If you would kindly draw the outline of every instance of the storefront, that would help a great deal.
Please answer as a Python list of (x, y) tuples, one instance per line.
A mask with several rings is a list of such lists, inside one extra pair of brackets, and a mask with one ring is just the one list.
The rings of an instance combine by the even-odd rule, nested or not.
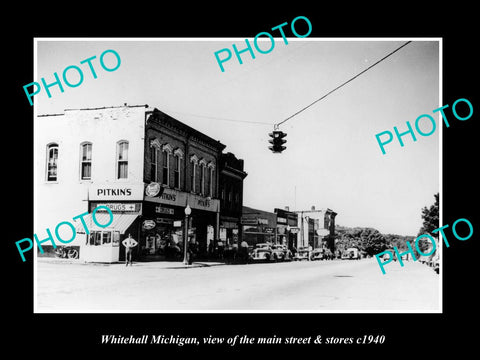
[(296, 213), (288, 211), (283, 209), (275, 208), (274, 211), (277, 216), (277, 243), (287, 246), (290, 250), (297, 246), (298, 223), (298, 216)]
[(188, 241), (195, 249), (198, 256), (207, 256), (209, 245), (220, 235), (219, 226), (219, 201), (205, 197), (168, 188), (162, 188), (153, 191), (147, 190), (159, 187), (153, 183), (147, 186), (143, 205), (142, 223), (140, 241), (140, 255), (147, 259), (156, 259), (160, 260), (177, 259), (182, 257), (186, 216), (185, 209), (188, 205), (191, 210), (188, 220)]
[[(125, 250), (121, 243), (129, 234), (135, 239), (139, 239), (141, 226), (140, 219), (142, 212), (142, 205), (144, 184), (141, 184), (97, 184), (90, 186), (89, 190), (88, 207), (89, 213), (99, 206), (103, 206), (108, 207), (113, 215), (113, 219), (109, 225), (104, 228), (99, 226), (93, 222), (91, 216), (86, 223), (90, 233), (87, 235), (82, 227), (77, 228), (77, 234), (82, 234), (86, 237), (82, 249), (84, 262), (116, 262), (125, 258)], [(106, 210), (98, 209), (95, 217), (98, 224), (109, 224), (111, 216)]]
[(220, 219), (220, 231), (219, 238), (226, 246), (239, 245), (240, 233), (239, 228), (239, 224), (238, 219), (234, 218), (221, 216)]
[[(131, 185), (92, 185), (89, 189), (89, 213), (99, 206), (107, 206), (113, 214), (113, 221), (105, 228), (99, 227), (90, 219), (87, 224), (90, 234), (85, 234), (83, 227), (76, 230), (79, 235), (83, 231), (85, 242), (83, 248), (85, 262), (110, 262), (123, 261), (125, 257), (125, 248), (120, 244), (129, 234), (138, 242), (138, 246), (134, 249), (133, 258), (139, 260), (181, 260), (183, 253), (183, 247), (185, 223), (185, 209), (187, 205), (192, 209), (188, 219), (188, 235), (189, 243), (196, 248), (198, 255), (207, 254), (209, 244), (219, 235), (219, 201), (188, 193), (162, 187), (156, 183), (145, 186), (143, 183)], [(105, 210), (97, 210), (96, 219), (99, 224), (108, 224), (111, 215)]]
[(243, 228), (243, 238), (250, 246), (254, 246), (259, 243), (276, 243), (277, 218), (276, 214), (243, 206), (243, 210), (241, 223)]

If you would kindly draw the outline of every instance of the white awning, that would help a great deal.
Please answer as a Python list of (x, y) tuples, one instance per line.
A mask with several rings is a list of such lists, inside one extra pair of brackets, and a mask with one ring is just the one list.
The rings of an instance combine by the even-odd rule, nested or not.
[[(112, 230), (119, 231), (122, 235), (127, 230), (139, 215), (140, 214), (119, 214), (113, 213), (113, 219), (111, 223), (106, 227), (97, 226), (91, 217), (85, 220), (86, 225), (89, 230)], [(95, 215), (96, 222), (102, 225), (107, 224), (111, 219), (110, 213), (105, 213), (97, 212)], [(85, 229), (81, 221), (78, 221), (76, 228), (78, 234), (85, 234)]]

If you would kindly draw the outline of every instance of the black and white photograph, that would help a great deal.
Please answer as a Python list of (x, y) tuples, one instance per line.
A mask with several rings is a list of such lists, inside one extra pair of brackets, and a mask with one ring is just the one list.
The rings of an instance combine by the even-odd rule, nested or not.
[[(263, 312), (301, 311), (316, 312), (342, 311), (441, 312), (441, 259), (437, 242), (415, 241), (430, 226), (439, 227), (440, 146), (438, 125), (441, 102), (440, 72), (441, 43), (440, 39), (304, 39), (295, 37), (271, 39), (249, 41), (233, 38), (228, 40), (138, 39), (36, 39), (37, 78), (42, 75), (39, 95), (35, 95), (35, 235), (40, 242), (35, 252), (37, 312), (117, 312), (220, 311)], [(213, 54), (217, 51), (236, 54), (243, 64), (232, 58), (221, 67)], [(284, 142), (277, 151), (277, 137)], [(268, 55), (258, 52), (272, 47)], [(124, 242), (134, 238), (133, 247)]]
[(25, 343), (24, 330), (37, 334), (31, 346), (50, 350), (53, 359), (66, 351), (119, 357), (208, 355), (264, 351), (273, 355), (371, 355), (422, 350), (427, 357), (452, 346), (471, 346), (474, 335), (462, 327), (474, 312), (478, 225), (474, 202), (475, 129), (478, 101), (472, 86), (476, 77), (470, 15), (452, 10), (460, 25), (429, 18), (420, 9), (398, 8), (390, 15), (349, 10), (350, 17), (325, 10), (288, 10), (263, 13), (252, 11), (172, 12), (154, 5), (141, 9), (134, 6), (114, 16), (89, 15), (92, 26), (73, 21), (79, 14), (25, 26), (25, 33), (7, 40), (19, 53), (8, 72), (9, 110), (5, 140), (6, 174), (17, 174), (20, 181), (2, 189), (12, 198), (5, 202), (7, 295), (16, 318), (8, 338), (17, 348)]

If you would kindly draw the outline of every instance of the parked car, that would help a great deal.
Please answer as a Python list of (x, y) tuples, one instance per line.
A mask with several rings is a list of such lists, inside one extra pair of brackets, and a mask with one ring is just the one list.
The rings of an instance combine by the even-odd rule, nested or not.
[(272, 249), (269, 244), (268, 244), (260, 243), (262, 244), (257, 244), (250, 253), (249, 256), (249, 261), (253, 261), (257, 262), (264, 261), (272, 261), (273, 259), (273, 253)]
[(343, 253), (342, 258), (343, 259), (360, 259), (360, 253), (358, 249), (356, 248), (349, 248)]
[(273, 260), (276, 261), (291, 261), (292, 259), (292, 255), (291, 251), (284, 245), (276, 244), (272, 246)]
[(325, 249), (321, 248), (317, 248), (313, 250), (310, 256), (310, 260), (314, 261), (315, 260), (322, 260), (326, 258)]
[(310, 249), (307, 247), (303, 247), (305, 248), (299, 248), (295, 254), (294, 259), (296, 261), (306, 260), (310, 260)]

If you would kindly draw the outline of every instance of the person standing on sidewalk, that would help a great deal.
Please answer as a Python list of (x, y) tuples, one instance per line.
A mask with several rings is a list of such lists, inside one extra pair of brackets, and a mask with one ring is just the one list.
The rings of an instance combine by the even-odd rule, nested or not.
[(125, 257), (126, 261), (126, 266), (128, 266), (129, 261), (131, 266), (132, 266), (132, 258), (133, 248), (138, 245), (138, 242), (134, 239), (132, 238), (130, 234), (128, 234), (128, 238), (127, 238), (122, 241), (122, 245), (124, 245), (126, 249), (126, 253)]

